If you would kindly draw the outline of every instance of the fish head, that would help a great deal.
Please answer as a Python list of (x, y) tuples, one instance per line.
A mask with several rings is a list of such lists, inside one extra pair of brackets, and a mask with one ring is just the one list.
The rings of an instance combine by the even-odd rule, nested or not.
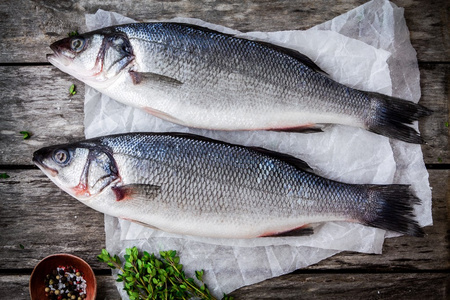
[(120, 180), (116, 163), (109, 149), (85, 142), (85, 143), (58, 145), (43, 148), (33, 153), (33, 162), (60, 188), (72, 196), (81, 201), (91, 199), (100, 194), (109, 186)]
[(107, 86), (112, 83), (127, 66), (131, 66), (131, 63), (134, 59), (133, 50), (126, 34), (107, 29), (102, 31), (97, 31), (70, 37), (57, 41), (50, 45), (53, 54), (47, 54), (47, 60), (52, 64), (63, 71), (92, 86), (95, 88)]

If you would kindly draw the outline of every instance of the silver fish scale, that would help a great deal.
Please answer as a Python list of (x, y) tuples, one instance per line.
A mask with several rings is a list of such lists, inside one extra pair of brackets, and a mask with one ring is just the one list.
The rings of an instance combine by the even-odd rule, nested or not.
[[(146, 24), (132, 24), (116, 27), (116, 30), (126, 33), (133, 45), (133, 49), (143, 70), (175, 78), (184, 83), (186, 88), (187, 98), (191, 95), (190, 101), (204, 101), (201, 105), (222, 105), (242, 108), (242, 105), (271, 109), (291, 107), (295, 109), (351, 115), (364, 119), (370, 107), (369, 97), (364, 93), (339, 84), (322, 74), (313, 70), (298, 60), (284, 53), (260, 43), (206, 30), (175, 23), (148, 23)], [(207, 103), (211, 99), (225, 99), (223, 103)], [(195, 87), (199, 85), (203, 87), (196, 92)], [(233, 93), (239, 93), (239, 97), (233, 97)]]
[(328, 180), (300, 170), (283, 161), (244, 147), (167, 134), (130, 134), (125, 136), (107, 137), (100, 139), (100, 143), (110, 148), (118, 166), (119, 172), (125, 184), (149, 184), (161, 187), (161, 194), (156, 205), (160, 205), (168, 217), (176, 211), (183, 210), (194, 216), (214, 219), (219, 215), (238, 220), (244, 216), (259, 221), (269, 218), (295, 218), (299, 216), (329, 215), (342, 217), (348, 219), (357, 219), (367, 199), (364, 186), (348, 185)]

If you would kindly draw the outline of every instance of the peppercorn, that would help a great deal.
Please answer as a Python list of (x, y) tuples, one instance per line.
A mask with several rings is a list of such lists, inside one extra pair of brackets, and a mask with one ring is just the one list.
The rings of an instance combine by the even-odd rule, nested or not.
[[(80, 271), (72, 266), (59, 266), (57, 269), (46, 275), (44, 281), (46, 286), (45, 291), (45, 295), (48, 299), (57, 300), (67, 300), (82, 299), (86, 299), (86, 294), (81, 295), (78, 293), (86, 293), (84, 288), (79, 289), (78, 284), (85, 282)], [(62, 289), (57, 289), (58, 287), (62, 287)]]

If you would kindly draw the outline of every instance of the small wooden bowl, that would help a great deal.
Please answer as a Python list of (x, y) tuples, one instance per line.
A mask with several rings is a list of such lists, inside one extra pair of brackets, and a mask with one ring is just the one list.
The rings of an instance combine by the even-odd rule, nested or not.
[(72, 266), (80, 271), (83, 275), (84, 280), (86, 280), (86, 293), (87, 295), (86, 300), (92, 300), (96, 298), (97, 288), (96, 278), (92, 269), (84, 260), (76, 256), (69, 254), (54, 254), (56, 255), (51, 255), (41, 260), (35, 267), (30, 277), (29, 286), (30, 295), (32, 300), (45, 300), (49, 299), (45, 295), (44, 288), (45, 290), (45, 278), (47, 274), (49, 274), (59, 266)]

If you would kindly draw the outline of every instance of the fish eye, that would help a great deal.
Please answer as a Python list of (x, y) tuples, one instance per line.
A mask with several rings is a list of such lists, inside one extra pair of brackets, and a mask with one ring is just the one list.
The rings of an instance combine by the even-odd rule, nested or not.
[(53, 154), (53, 160), (57, 163), (63, 165), (67, 164), (69, 162), (70, 158), (69, 152), (68, 151), (63, 149), (58, 149), (60, 150), (56, 150)]
[(73, 38), (71, 41), (71, 49), (76, 52), (80, 52), (83, 48), (85, 43), (85, 40), (83, 38), (77, 37), (78, 38)]

